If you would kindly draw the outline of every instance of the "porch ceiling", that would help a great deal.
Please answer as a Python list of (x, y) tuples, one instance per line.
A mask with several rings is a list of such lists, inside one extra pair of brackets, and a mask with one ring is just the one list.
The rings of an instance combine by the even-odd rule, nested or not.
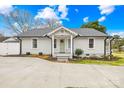
[(55, 38), (70, 38), (72, 36), (70, 35), (54, 35)]

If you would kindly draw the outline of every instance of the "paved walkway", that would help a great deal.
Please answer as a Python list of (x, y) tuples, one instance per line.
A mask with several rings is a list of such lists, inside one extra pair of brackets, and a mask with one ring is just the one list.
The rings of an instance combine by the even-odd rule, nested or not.
[(36, 58), (22, 57), (0, 57), (0, 87), (38, 87), (36, 88), (43, 87), (81, 87), (85, 88), (90, 87), (113, 87), (111, 88), (118, 87), (124, 87), (124, 67), (120, 66), (109, 66), (105, 65), (103, 66), (99, 65), (95, 65), (77, 64), (71, 64), (59, 63), (55, 63), (40, 59)]

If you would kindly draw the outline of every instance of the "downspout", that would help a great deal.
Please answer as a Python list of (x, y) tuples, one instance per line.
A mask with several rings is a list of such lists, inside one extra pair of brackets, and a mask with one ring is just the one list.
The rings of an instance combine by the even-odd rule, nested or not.
[(106, 41), (108, 38), (107, 36), (104, 41), (104, 59), (106, 56)]
[(20, 44), (20, 51), (19, 55), (22, 55), (22, 40), (18, 37), (16, 38), (19, 40)]
[(112, 57), (112, 42), (114, 39), (113, 37), (110, 41), (110, 61)]

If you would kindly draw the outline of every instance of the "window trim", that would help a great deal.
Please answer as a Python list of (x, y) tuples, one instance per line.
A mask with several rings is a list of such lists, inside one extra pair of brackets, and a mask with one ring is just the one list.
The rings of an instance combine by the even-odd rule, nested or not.
[[(32, 38), (31, 41), (31, 47), (32, 49), (37, 49), (38, 47), (38, 38)], [(33, 46), (33, 40), (36, 39), (37, 41), (37, 47), (35, 48)]]
[[(88, 49), (95, 49), (95, 38), (88, 38)], [(93, 48), (90, 48), (89, 45), (89, 40), (92, 39), (93, 39), (94, 43), (93, 41)]]

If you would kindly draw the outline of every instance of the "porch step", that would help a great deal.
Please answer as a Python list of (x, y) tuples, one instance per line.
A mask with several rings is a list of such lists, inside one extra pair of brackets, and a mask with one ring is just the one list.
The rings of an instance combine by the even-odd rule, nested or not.
[(57, 61), (66, 62), (68, 62), (69, 56), (57, 56)]

